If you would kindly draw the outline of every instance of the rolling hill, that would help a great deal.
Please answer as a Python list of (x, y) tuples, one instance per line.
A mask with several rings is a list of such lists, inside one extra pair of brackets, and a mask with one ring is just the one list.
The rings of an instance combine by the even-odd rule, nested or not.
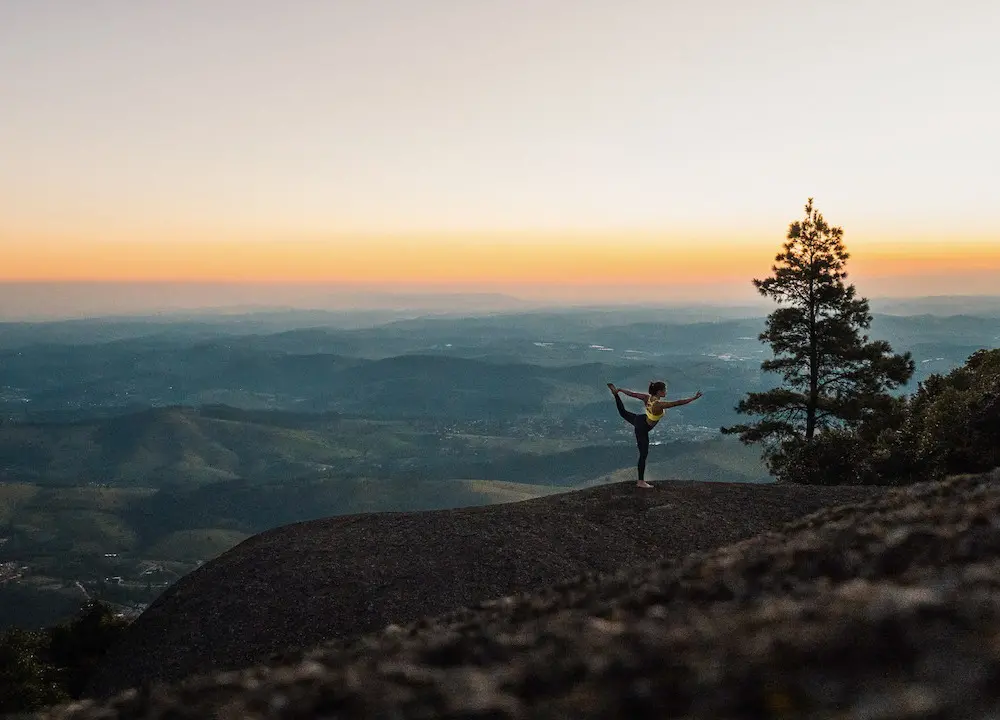
[(119, 416), (72, 423), (15, 424), (0, 428), (0, 478), (50, 485), (78, 485), (92, 483), (120, 486), (158, 487), (166, 483), (198, 484), (228, 479), (300, 472), (343, 462), (356, 457), (359, 451), (348, 446), (351, 437), (364, 434), (334, 415), (298, 415), (298, 426), (289, 422), (288, 414), (276, 413), (272, 423), (262, 422), (261, 416), (250, 411), (245, 418), (235, 409), (169, 407), (151, 409)]
[[(274, 478), (335, 477), (342, 479), (372, 477), (414, 480), (464, 478), (565, 485), (580, 484), (634, 462), (633, 442), (625, 426), (607, 412), (606, 390), (599, 403), (605, 417), (593, 425), (566, 410), (563, 420), (507, 422), (482, 419), (479, 426), (425, 419), (416, 423), (405, 418), (367, 419), (338, 414), (245, 410), (224, 406), (155, 408), (118, 416), (68, 423), (17, 424), (0, 427), (0, 481), (54, 487), (105, 485), (116, 487), (174, 488), (231, 482), (270, 483)], [(669, 458), (680, 474), (708, 479), (760, 481), (768, 478), (756, 452), (731, 439), (717, 438), (709, 442), (668, 442), (653, 454)]]

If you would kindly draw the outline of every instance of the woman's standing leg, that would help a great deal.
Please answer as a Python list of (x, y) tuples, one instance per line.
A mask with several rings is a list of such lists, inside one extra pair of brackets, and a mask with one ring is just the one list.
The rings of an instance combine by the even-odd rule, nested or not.
[(637, 467), (638, 475), (637, 486), (644, 488), (652, 488), (653, 486), (646, 482), (644, 478), (645, 468), (649, 450), (649, 431), (636, 427), (635, 434), (639, 455)]

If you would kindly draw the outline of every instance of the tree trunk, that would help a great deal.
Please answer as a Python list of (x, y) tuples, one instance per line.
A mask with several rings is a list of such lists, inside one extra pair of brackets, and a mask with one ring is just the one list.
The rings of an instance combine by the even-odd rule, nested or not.
[(815, 431), (818, 399), (818, 378), (819, 374), (818, 361), (818, 352), (816, 332), (816, 317), (817, 313), (814, 283), (814, 262), (811, 257), (810, 268), (811, 276), (809, 282), (809, 395), (807, 400), (805, 438), (807, 442), (811, 441)]

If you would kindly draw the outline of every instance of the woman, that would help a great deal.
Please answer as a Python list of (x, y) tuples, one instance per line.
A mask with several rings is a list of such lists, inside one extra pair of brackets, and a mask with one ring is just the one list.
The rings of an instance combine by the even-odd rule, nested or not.
[[(640, 393), (618, 388), (612, 383), (607, 384), (615, 399), (619, 415), (633, 426), (639, 452), (637, 488), (653, 488), (643, 479), (649, 448), (649, 433), (662, 417), (666, 409), (687, 404), (701, 397), (703, 392), (699, 391), (692, 397), (675, 401), (663, 401), (666, 394), (666, 384), (661, 381), (652, 381), (649, 386), (648, 394)], [(641, 400), (645, 403), (645, 413), (640, 416), (625, 410), (619, 392)]]

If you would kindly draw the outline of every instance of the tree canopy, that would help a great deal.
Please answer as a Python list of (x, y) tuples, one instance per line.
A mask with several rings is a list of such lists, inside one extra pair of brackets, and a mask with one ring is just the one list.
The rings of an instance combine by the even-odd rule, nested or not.
[(77, 698), (83, 691), (87, 680), (101, 658), (118, 639), (128, 626), (128, 621), (116, 615), (110, 606), (100, 602), (92, 602), (84, 605), (72, 620), (44, 631), (8, 630), (0, 635), (0, 713), (26, 712)]

